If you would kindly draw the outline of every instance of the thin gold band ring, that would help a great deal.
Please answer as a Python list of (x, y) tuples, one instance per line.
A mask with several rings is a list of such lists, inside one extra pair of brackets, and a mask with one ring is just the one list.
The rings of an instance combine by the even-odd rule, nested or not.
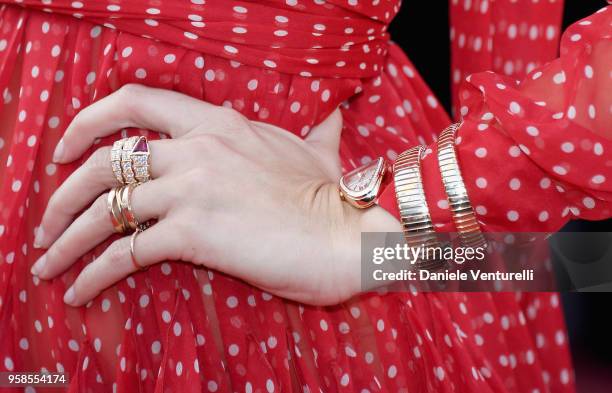
[(130, 238), (130, 253), (131, 261), (133, 265), (136, 270), (142, 270), (147, 268), (143, 266), (138, 263), (135, 256), (135, 242), (137, 235), (144, 231), (140, 228), (137, 228), (132, 234)]

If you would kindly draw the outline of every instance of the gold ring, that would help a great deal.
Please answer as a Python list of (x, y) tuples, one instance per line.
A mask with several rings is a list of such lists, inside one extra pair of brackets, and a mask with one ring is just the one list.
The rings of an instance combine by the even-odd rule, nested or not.
[(147, 182), (151, 179), (150, 164), (150, 151), (147, 138), (143, 136), (132, 136), (134, 137), (124, 138), (114, 142), (111, 151), (111, 166), (115, 177), (121, 185)]
[(136, 236), (142, 232), (144, 231), (138, 227), (132, 234), (130, 238), (130, 255), (132, 263), (136, 270), (142, 270), (146, 268), (146, 267), (141, 266), (137, 261), (135, 257), (135, 252), (134, 252)]
[(125, 233), (125, 227), (123, 219), (119, 210), (117, 194), (120, 188), (116, 187), (111, 189), (108, 195), (107, 200), (107, 205), (112, 224), (115, 232), (120, 233)]
[(147, 138), (143, 136), (139, 136), (136, 140), (130, 153), (130, 157), (132, 164), (135, 177), (137, 182), (142, 183), (149, 181), (151, 179), (150, 166), (150, 152)]
[(133, 190), (137, 187), (137, 184), (132, 183), (121, 188), (118, 199), (121, 213), (124, 223), (132, 230), (136, 230), (141, 226), (136, 217), (133, 211), (131, 203), (131, 199)]
[(124, 181), (123, 184), (129, 184), (136, 183), (137, 181), (134, 174), (132, 162), (130, 155), (136, 142), (139, 138), (134, 136), (126, 139), (122, 147), (121, 154), (121, 168)]
[(125, 142), (127, 138), (123, 138), (114, 142), (111, 151), (111, 155), (110, 157), (112, 170), (115, 177), (119, 184), (125, 184), (123, 176), (121, 163), (122, 149)]
[(446, 128), (440, 135), (438, 139), (438, 161), (441, 175), (455, 226), (460, 240), (463, 246), (470, 247), (486, 247), (486, 241), (481, 231), (480, 227), (473, 210), (462, 176), (455, 150), (455, 132), (459, 127), (459, 123), (455, 123)]

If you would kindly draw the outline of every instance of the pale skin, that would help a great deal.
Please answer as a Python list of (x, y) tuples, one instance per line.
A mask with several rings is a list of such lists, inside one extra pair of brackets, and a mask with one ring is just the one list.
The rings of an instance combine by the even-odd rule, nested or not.
[[(365, 231), (397, 231), (400, 226), (394, 217), (378, 206), (359, 211), (339, 199), (337, 184), (341, 173), (338, 150), (342, 119), (338, 109), (312, 130), (305, 141), (276, 126), (249, 121), (234, 110), (212, 105), (175, 92), (128, 84), (116, 92), (82, 110), (68, 127), (55, 152), (54, 162), (69, 163), (80, 157), (97, 139), (127, 127), (143, 128), (166, 133), (170, 138), (150, 142), (152, 180), (136, 188), (132, 195), (132, 205), (138, 221), (159, 220), (153, 226), (137, 236), (134, 249), (135, 259), (143, 267), (169, 260), (181, 260), (227, 273), (273, 294), (304, 303), (322, 305), (338, 304), (360, 291), (360, 232)], [(61, 185), (51, 198), (36, 235), (35, 246), (48, 249), (32, 268), (32, 273), (43, 279), (52, 279), (65, 271), (83, 255), (114, 233), (106, 203), (108, 189), (119, 185), (110, 167), (110, 147), (101, 147)], [(96, 259), (85, 267), (65, 294), (64, 301), (73, 307), (85, 304), (105, 289), (136, 271), (130, 256), (130, 237), (126, 236), (114, 242)]]

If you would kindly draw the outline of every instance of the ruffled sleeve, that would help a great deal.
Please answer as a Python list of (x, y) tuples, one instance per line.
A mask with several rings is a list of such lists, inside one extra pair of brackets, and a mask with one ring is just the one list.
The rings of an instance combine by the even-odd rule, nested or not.
[[(469, 197), (484, 231), (555, 231), (572, 218), (595, 220), (612, 217), (612, 127), (612, 8), (609, 6), (568, 28), (562, 38), (559, 58), (530, 72), (522, 82), (491, 72), (477, 73), (467, 77), (458, 90), (462, 124), (457, 135), (456, 151)], [(432, 143), (422, 161), (424, 184), (432, 220), (441, 231), (453, 231), (453, 225), (438, 167), (436, 143)], [(383, 191), (379, 204), (398, 218), (393, 185)]]

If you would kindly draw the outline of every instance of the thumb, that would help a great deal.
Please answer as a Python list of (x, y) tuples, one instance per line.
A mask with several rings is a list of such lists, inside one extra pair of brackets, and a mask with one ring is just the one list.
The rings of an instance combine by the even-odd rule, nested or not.
[(334, 176), (340, 178), (341, 170), (339, 152), (340, 136), (341, 136), (343, 121), (340, 110), (336, 109), (326, 118), (320, 123), (312, 128), (309, 134), (305, 137), (304, 141), (309, 145), (322, 160), (325, 166), (329, 168)]

